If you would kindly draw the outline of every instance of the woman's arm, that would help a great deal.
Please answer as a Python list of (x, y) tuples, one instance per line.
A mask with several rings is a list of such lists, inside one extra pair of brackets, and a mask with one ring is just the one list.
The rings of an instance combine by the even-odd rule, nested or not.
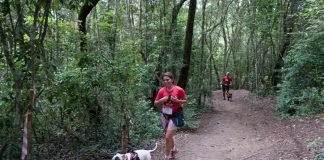
[(186, 96), (181, 99), (176, 98), (178, 97), (171, 97), (171, 100), (174, 102), (181, 104), (187, 104), (188, 102), (187, 96)]
[(161, 105), (168, 100), (168, 96), (166, 96), (158, 100), (155, 100), (154, 103), (155, 106), (160, 106)]

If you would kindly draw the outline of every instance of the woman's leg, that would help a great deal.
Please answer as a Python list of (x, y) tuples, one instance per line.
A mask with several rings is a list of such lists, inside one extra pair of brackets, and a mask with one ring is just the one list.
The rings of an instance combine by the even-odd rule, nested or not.
[[(164, 123), (164, 126), (166, 126), (165, 131), (166, 131), (165, 134), (165, 141), (166, 145), (165, 152), (167, 157), (169, 158), (173, 158), (173, 154), (172, 156), (171, 151), (174, 147), (174, 135), (176, 131), (177, 127), (176, 127), (171, 119), (169, 120), (167, 120), (167, 123)], [(164, 122), (166, 122), (166, 120), (167, 119), (163, 119)]]
[(166, 155), (171, 156), (171, 151), (174, 147), (174, 139), (173, 137), (175, 133), (175, 130), (167, 130), (165, 137), (166, 143)]
[(225, 93), (226, 89), (223, 83), (222, 87), (223, 95), (224, 101), (225, 99)]

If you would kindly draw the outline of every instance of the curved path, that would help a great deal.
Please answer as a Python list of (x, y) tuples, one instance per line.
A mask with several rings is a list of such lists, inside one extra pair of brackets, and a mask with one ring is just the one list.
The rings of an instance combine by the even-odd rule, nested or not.
[[(298, 120), (294, 121), (282, 120), (275, 118), (275, 112), (271, 108), (276, 102), (270, 99), (252, 100), (249, 97), (249, 92), (245, 90), (235, 90), (233, 93), (233, 99), (231, 102), (223, 100), (221, 91), (214, 91), (212, 98), (208, 101), (213, 107), (213, 111), (202, 114), (198, 119), (199, 123), (199, 128), (191, 131), (181, 131), (175, 136), (177, 147), (180, 151), (177, 155), (177, 160), (296, 160), (311, 159), (311, 154), (307, 146), (308, 141), (315, 138), (324, 133), (324, 129), (320, 126), (324, 123), (324, 119), (320, 117), (313, 119)], [(164, 144), (160, 144), (159, 151), (153, 154), (153, 160), (164, 159), (156, 157), (163, 157)]]

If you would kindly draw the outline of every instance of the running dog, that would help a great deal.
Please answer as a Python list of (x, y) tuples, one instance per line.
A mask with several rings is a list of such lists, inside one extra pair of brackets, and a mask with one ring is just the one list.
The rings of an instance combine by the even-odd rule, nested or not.
[(117, 154), (113, 156), (112, 160), (151, 160), (151, 152), (154, 152), (157, 148), (157, 143), (156, 143), (154, 148), (151, 150), (145, 150), (143, 149), (139, 150), (135, 150), (135, 151), (124, 154), (117, 153)]
[(232, 93), (229, 93), (228, 91), (227, 96), (228, 101), (232, 100)]

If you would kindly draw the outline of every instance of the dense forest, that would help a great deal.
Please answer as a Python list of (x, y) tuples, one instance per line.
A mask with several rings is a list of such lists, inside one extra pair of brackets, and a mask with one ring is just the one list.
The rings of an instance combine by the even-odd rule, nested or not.
[[(133, 146), (139, 146), (161, 135), (158, 109), (152, 105), (157, 92), (161, 85), (161, 74), (168, 70), (175, 74), (177, 84), (186, 90), (190, 102), (186, 106), (186, 122), (193, 121), (192, 117), (208, 107), (205, 102), (211, 91), (219, 88), (220, 78), (228, 71), (234, 79), (233, 89), (247, 89), (257, 97), (270, 96), (276, 98), (279, 103), (275, 106), (282, 117), (312, 115), (324, 112), (324, 0), (142, 0), (0, 0), (0, 155), (1, 159), (18, 159), (22, 152), (24, 122), (28, 129), (28, 159), (42, 159), (55, 156), (59, 152), (67, 156), (73, 153), (94, 153), (108, 155), (118, 150), (125, 151)], [(187, 123), (188, 127), (194, 127), (195, 123)]]

